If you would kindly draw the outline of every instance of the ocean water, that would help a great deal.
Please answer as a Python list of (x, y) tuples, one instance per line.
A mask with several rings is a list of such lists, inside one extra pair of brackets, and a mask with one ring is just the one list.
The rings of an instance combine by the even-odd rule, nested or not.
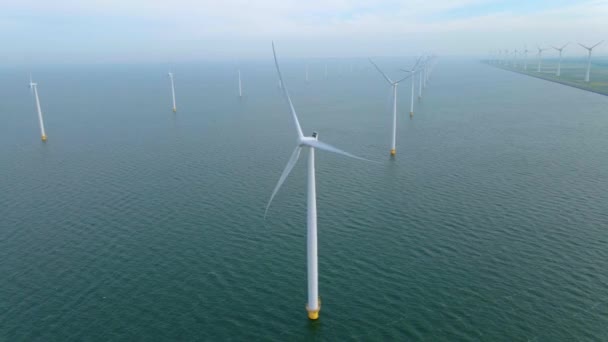
[[(49, 142), (41, 143), (33, 99), (28, 87), (28, 70), (0, 69), (0, 341), (211, 340), (338, 341), (342, 340), (511, 341), (608, 341), (608, 97), (466, 61), (440, 59), (422, 101), (416, 103), (414, 118), (409, 118), (409, 83), (400, 84), (396, 159), (390, 160), (390, 89), (366, 61), (355, 61), (352, 73), (345, 61), (331, 61), (327, 80), (321, 62), (310, 64), (310, 83), (305, 83), (303, 62), (284, 60), (284, 73), (305, 134), (318, 131), (321, 140), (378, 163), (367, 163), (321, 152), (317, 156), (320, 294), (323, 304), (319, 321), (311, 322), (306, 318), (306, 151), (274, 201), (265, 220), (264, 208), (294, 146), (296, 135), (288, 109), (279, 92), (271, 61), (242, 63), (244, 99), (237, 98), (236, 65), (216, 63), (174, 66), (178, 113), (172, 114), (169, 83), (164, 66), (136, 66), (46, 67), (35, 71)], [(395, 61), (378, 61), (390, 75), (399, 76)]]

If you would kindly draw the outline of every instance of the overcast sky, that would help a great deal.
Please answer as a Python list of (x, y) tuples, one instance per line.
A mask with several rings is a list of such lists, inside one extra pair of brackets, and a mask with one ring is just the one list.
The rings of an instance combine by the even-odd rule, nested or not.
[[(0, 40), (2, 47), (0, 61), (3, 65), (49, 63), (174, 62), (210, 59), (229, 59), (266, 58), (270, 56), (270, 41), (275, 40), (283, 57), (353, 57), (413, 55), (431, 51), (441, 55), (484, 55), (492, 49), (522, 49), (525, 43), (531, 49), (537, 45), (560, 45), (570, 41), (593, 44), (605, 38), (607, 42), (596, 49), (598, 55), (608, 55), (608, 4), (608, 0), (423, 0), (397, 1), (339, 0), (111, 0), (0, 0)], [(577, 45), (570, 45), (564, 53), (571, 56), (583, 55), (585, 51)]]

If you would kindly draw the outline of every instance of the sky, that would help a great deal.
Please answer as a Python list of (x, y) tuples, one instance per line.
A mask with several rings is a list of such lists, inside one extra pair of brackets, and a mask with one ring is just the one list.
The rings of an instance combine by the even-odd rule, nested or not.
[(305, 58), (335, 58), (381, 56), (409, 56), (430, 53), (446, 56), (487, 56), (490, 50), (534, 48), (538, 45), (544, 46), (572, 44), (564, 50), (564, 56), (581, 56), (587, 54), (576, 42), (592, 45), (601, 40), (606, 40), (593, 54), (608, 56), (608, 0), (419, 0), (399, 1), (337, 0), (117, 0), (0, 0), (0, 63), (4, 65), (34, 64), (107, 63), (170, 63), (225, 59), (262, 59), (271, 56), (270, 42), (274, 40), (284, 57)]

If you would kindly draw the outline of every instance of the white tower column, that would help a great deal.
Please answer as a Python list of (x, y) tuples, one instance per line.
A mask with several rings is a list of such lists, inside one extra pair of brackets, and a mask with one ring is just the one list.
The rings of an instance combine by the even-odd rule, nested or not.
[(414, 71), (412, 71), (411, 82), (411, 95), (410, 112), (410, 116), (411, 118), (414, 114), (414, 98), (415, 86), (414, 79), (415, 81), (415, 76)]
[(398, 84), (394, 83), (393, 86), (393, 116), (392, 137), (392, 141), (391, 146), (390, 155), (393, 156), (396, 154), (396, 145), (397, 113), (397, 88)]
[(47, 137), (45, 131), (42, 113), (38, 94), (37, 89), (37, 85), (34, 85), (33, 87), (35, 98), (38, 116), (41, 134), (41, 140), (46, 143)]
[(315, 150), (311, 147), (309, 150), (308, 171), (308, 186), (307, 209), (307, 272), (308, 294), (308, 301), (306, 307), (309, 319), (314, 320), (318, 319), (320, 308), (318, 289), (318, 265), (317, 242), (317, 221), (316, 198), (315, 163), (314, 154)]
[(171, 81), (172, 99), (173, 107), (172, 109), (175, 114), (176, 111), (176, 103), (175, 94), (174, 83), (173, 74), (171, 73), (169, 73), (170, 81)]
[(590, 68), (591, 54), (591, 50), (589, 50), (588, 53), (588, 58), (586, 74), (585, 78), (585, 82), (587, 82), (587, 84), (590, 80)]
[(419, 93), (418, 98), (421, 99), (422, 97), (422, 76), (423, 78), (422, 69), (419, 73)]
[(239, 68), (238, 71), (238, 85), (239, 97), (242, 97), (242, 88), (241, 73)]

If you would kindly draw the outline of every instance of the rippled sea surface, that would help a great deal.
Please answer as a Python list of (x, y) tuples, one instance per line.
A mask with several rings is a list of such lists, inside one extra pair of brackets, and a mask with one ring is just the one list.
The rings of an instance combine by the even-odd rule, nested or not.
[[(41, 68), (33, 71), (45, 117), (48, 143), (40, 142), (33, 98), (27, 86), (29, 70), (0, 70), (0, 341), (156, 340), (322, 340), (608, 341), (608, 97), (492, 68), (473, 61), (440, 60), (421, 102), (417, 102), (413, 119), (409, 118), (409, 83), (400, 85), (396, 159), (388, 158), (391, 124), (390, 91), (383, 79), (364, 61), (356, 61), (352, 73), (345, 62), (333, 61), (324, 80), (322, 63), (310, 63), (311, 83), (305, 84), (303, 63), (284, 61), (284, 72), (305, 133), (318, 131), (321, 140), (380, 163), (367, 163), (321, 152), (317, 153), (320, 294), (323, 302), (320, 320), (313, 323), (306, 318), (306, 151), (263, 220), (265, 205), (295, 144), (296, 134), (270, 62), (242, 63), (244, 99), (237, 99), (235, 64), (195, 64), (174, 67), (178, 113), (173, 115), (166, 66), (114, 66)], [(379, 61), (390, 75), (399, 76), (396, 63)]]

